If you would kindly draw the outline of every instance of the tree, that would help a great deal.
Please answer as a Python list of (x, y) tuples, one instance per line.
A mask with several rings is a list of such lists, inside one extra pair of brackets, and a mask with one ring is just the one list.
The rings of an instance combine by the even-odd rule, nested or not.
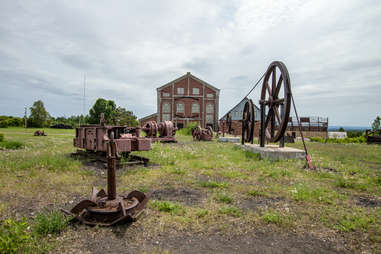
[(117, 124), (122, 125), (122, 126), (125, 125), (132, 127), (133, 126), (138, 126), (139, 122), (138, 124), (137, 118), (133, 113), (132, 111), (127, 111), (125, 108), (119, 107), (116, 110), (115, 119)]
[(98, 98), (92, 108), (90, 109), (89, 114), (89, 123), (92, 124), (99, 124), (100, 120), (100, 114), (104, 112), (105, 122), (107, 124), (113, 124), (113, 119), (115, 119), (116, 110), (116, 106), (114, 101), (110, 100), (106, 100), (102, 98)]
[(38, 128), (46, 126), (49, 122), (50, 116), (48, 112), (45, 109), (43, 102), (41, 100), (37, 100), (39, 101), (34, 102), (32, 107), (30, 107), (30, 113), (31, 111), (28, 121), (28, 126), (33, 127), (38, 127)]
[(344, 128), (342, 127), (341, 127), (337, 130), (340, 132), (345, 132)]
[(372, 131), (376, 131), (381, 129), (381, 117), (379, 116), (378, 115), (374, 121), (373, 120), (372, 127)]

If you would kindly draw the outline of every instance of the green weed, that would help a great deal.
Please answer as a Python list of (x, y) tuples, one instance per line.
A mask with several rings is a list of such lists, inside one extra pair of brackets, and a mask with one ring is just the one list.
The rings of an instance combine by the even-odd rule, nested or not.
[(68, 219), (60, 212), (56, 210), (52, 210), (54, 211), (40, 213), (40, 214), (36, 216), (33, 227), (33, 231), (39, 236), (45, 236), (49, 234), (58, 234), (65, 229), (65, 228), (68, 224)]
[(225, 214), (235, 217), (240, 217), (242, 216), (242, 212), (239, 208), (233, 207), (223, 207), (219, 209), (219, 213), (224, 214)]
[(201, 218), (206, 216), (207, 214), (208, 216), (209, 211), (206, 209), (197, 208), (196, 211), (196, 213), (195, 213), (198, 218)]
[(185, 208), (180, 204), (167, 201), (159, 201), (153, 200), (155, 201), (150, 202), (151, 206), (158, 210), (159, 211), (171, 213), (173, 215), (180, 215), (185, 214)]
[(11, 219), (7, 219), (0, 224), (0, 253), (16, 253), (27, 252), (31, 247), (32, 240), (33, 240), (31, 235), (28, 231), (28, 224), (24, 219), (20, 221), (16, 221)]
[(218, 193), (215, 199), (220, 202), (229, 204), (233, 202), (233, 198), (232, 198), (229, 196), (225, 194), (219, 193)]
[(25, 146), (22, 142), (16, 141), (4, 141), (0, 142), (0, 149), (14, 150), (19, 149), (25, 148), (23, 147)]
[(228, 185), (229, 184), (225, 182), (221, 182), (219, 183), (214, 181), (210, 181), (210, 180), (208, 181), (201, 181), (200, 184), (202, 187), (209, 188), (226, 188)]

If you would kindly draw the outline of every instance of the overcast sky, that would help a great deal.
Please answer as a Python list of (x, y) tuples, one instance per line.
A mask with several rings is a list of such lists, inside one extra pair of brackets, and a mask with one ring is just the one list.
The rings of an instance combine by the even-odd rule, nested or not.
[[(116, 104), (131, 110), (139, 117), (156, 112), (156, 88), (188, 72), (221, 89), (220, 96), (220, 116), (241, 100), (274, 60), (284, 61), (290, 73), (291, 84), (299, 115), (329, 117), (330, 125), (346, 125), (369, 126), (376, 116), (381, 114), (381, 0), (338, 1), (326, 0), (307, 1), (303, 0), (199, 1), (76, 1), (30, 1), (0, 0), (0, 115), (13, 115), (22, 116), (25, 106), (29, 108), (36, 100), (41, 99), (52, 116), (67, 116), (83, 113), (83, 92), (84, 74), (86, 74), (86, 114), (98, 97), (114, 100)], [(257, 105), (259, 97), (258, 88), (251, 98)]]

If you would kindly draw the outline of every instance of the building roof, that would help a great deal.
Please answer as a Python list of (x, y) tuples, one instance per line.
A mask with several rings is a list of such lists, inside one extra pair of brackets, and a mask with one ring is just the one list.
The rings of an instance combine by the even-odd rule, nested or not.
[[(242, 116), (245, 103), (249, 100), (246, 96), (242, 100), (231, 109), (219, 119), (219, 121), (224, 120), (225, 120), (228, 113), (237, 111), (237, 115), (233, 114), (232, 115), (232, 120), (242, 120)], [(260, 120), (260, 110), (254, 103), (255, 119), (256, 120)]]
[(180, 77), (165, 84), (157, 88), (158, 91), (162, 90), (165, 87), (181, 80), (188, 77), (192, 78), (197, 81), (203, 84), (213, 90), (217, 92), (218, 92), (221, 90), (204, 81), (191, 74), (192, 73), (188, 72), (186, 74)]
[(157, 113), (153, 113), (153, 114), (143, 117), (137, 120), (139, 121), (139, 122), (150, 118), (158, 116), (157, 115)]

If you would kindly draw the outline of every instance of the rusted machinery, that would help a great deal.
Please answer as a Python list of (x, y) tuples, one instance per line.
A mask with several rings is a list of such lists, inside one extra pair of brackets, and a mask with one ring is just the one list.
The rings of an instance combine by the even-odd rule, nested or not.
[(108, 172), (107, 173), (107, 194), (102, 188), (99, 192), (94, 186), (93, 189), (91, 198), (82, 201), (73, 207), (70, 212), (63, 209), (61, 210), (74, 217), (72, 221), (79, 221), (85, 224), (93, 226), (97, 225), (102, 226), (111, 226), (117, 224), (130, 223), (136, 220), (142, 212), (148, 202), (149, 196), (139, 191), (134, 190), (127, 195), (117, 195), (116, 188), (116, 180), (115, 173), (117, 160), (121, 157), (118, 152), (118, 141), (114, 139), (114, 132), (110, 131), (109, 140), (105, 142), (107, 153)]
[(38, 130), (34, 132), (34, 136), (47, 136), (44, 131), (43, 131)]
[[(313, 166), (305, 144), (301, 126), (291, 91), (290, 79), (288, 71), (284, 63), (277, 61), (273, 61), (269, 66), (266, 72), (249, 93), (250, 94), (259, 83), (262, 78), (264, 77), (261, 92), (261, 96), (259, 101), (261, 113), (261, 124), (259, 138), (260, 147), (265, 147), (265, 142), (280, 142), (280, 147), (284, 147), (285, 140), (284, 135), (286, 131), (290, 116), (291, 104), (292, 103), (299, 126), (299, 130), (301, 135), (306, 155), (307, 166), (311, 169), (315, 168)], [(247, 142), (253, 143), (255, 122), (254, 107), (253, 101), (249, 100), (244, 106), (242, 122), (242, 143)]]
[(146, 137), (151, 139), (152, 142), (177, 142), (175, 138), (176, 130), (177, 132), (177, 127), (174, 126), (173, 122), (169, 121), (164, 121), (159, 123), (158, 125), (156, 121), (148, 121), (142, 128), (142, 130), (146, 133)]
[(202, 141), (211, 141), (213, 137), (213, 131), (211, 127), (209, 125), (207, 129), (204, 129), (199, 126), (197, 126), (193, 128), (192, 131), (193, 140)]
[(227, 128), (227, 133), (230, 134), (231, 134), (235, 131), (232, 128), (232, 119), (231, 112), (229, 112), (226, 116), (226, 120), (222, 122), (222, 135), (224, 138), (226, 131), (225, 133), (225, 128)]
[(381, 129), (376, 131), (366, 130), (366, 136), (367, 144), (381, 144)]
[[(151, 139), (143, 137), (140, 137), (140, 127), (114, 126), (106, 126), (104, 123), (104, 118), (102, 113), (101, 118), (100, 125), (83, 125), (77, 128), (76, 129), (76, 135), (73, 141), (74, 147), (85, 149), (85, 151), (79, 150), (72, 155), (82, 155), (106, 162), (107, 144), (111, 137), (112, 132), (114, 135), (114, 141), (116, 145), (117, 153), (130, 160), (124, 164), (148, 164), (148, 159), (143, 157), (130, 155), (130, 152), (135, 151), (147, 151), (152, 149), (151, 144)], [(121, 161), (118, 158), (118, 163)]]

